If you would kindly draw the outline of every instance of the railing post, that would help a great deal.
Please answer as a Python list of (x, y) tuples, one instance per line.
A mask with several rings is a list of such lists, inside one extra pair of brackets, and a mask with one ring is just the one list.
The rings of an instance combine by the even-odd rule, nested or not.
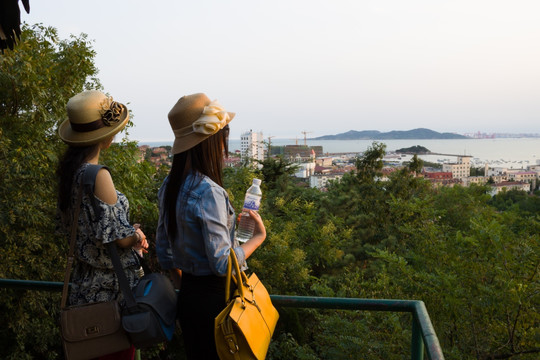
[(424, 360), (424, 344), (421, 329), (418, 321), (418, 317), (413, 312), (412, 327), (411, 350), (411, 360)]

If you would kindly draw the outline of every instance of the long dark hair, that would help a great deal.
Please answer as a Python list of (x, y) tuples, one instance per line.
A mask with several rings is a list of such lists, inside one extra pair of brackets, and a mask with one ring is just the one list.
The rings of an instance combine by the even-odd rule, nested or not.
[(207, 176), (217, 184), (223, 186), (222, 178), (223, 166), (223, 155), (228, 156), (228, 142), (229, 126), (227, 125), (215, 134), (211, 136), (192, 148), (178, 154), (174, 154), (172, 167), (169, 174), (164, 196), (164, 208), (168, 214), (168, 219), (166, 219), (168, 237), (173, 240), (177, 230), (176, 209), (176, 205), (179, 192), (183, 185), (187, 176), (191, 173), (199, 173)]
[(71, 203), (73, 181), (76, 172), (86, 160), (96, 154), (98, 150), (99, 144), (92, 145), (81, 147), (77, 147), (69, 146), (61, 158), (56, 173), (59, 185), (58, 192), (58, 206), (61, 212), (64, 214), (68, 211)]

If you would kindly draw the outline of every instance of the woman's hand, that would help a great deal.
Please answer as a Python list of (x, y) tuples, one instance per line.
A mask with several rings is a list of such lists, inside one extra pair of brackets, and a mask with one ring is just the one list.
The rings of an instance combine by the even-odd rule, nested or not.
[(257, 236), (261, 236), (263, 241), (266, 237), (266, 230), (264, 224), (260, 215), (257, 211), (249, 210), (249, 214), (252, 219), (254, 220), (255, 224), (253, 235), (253, 237)]
[(255, 223), (254, 232), (252, 237), (247, 241), (241, 245), (240, 245), (244, 251), (246, 259), (261, 245), (266, 238), (266, 230), (263, 222), (261, 217), (258, 212), (253, 211), (249, 209), (249, 214), (253, 219)]
[(179, 269), (175, 268), (169, 270), (170, 277), (172, 281), (174, 288), (179, 290), (181, 289), (182, 271)]
[(133, 226), (136, 230), (135, 235), (137, 239), (136, 243), (133, 245), (133, 249), (137, 251), (142, 258), (143, 252), (147, 252), (146, 250), (148, 247), (148, 243), (146, 237), (144, 233), (140, 228), (140, 224), (134, 224)]

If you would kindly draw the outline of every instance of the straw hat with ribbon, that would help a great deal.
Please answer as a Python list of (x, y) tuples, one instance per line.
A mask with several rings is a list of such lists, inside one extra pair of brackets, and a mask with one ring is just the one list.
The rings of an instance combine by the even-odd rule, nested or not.
[(60, 126), (58, 130), (59, 137), (66, 143), (72, 146), (87, 146), (96, 144), (114, 135), (123, 129), (129, 120), (129, 112), (125, 105), (114, 101), (112, 97), (107, 96), (101, 92), (96, 90), (84, 91), (70, 98), (67, 104), (67, 112), (68, 118)]
[(225, 127), (234, 117), (235, 113), (228, 112), (216, 101), (211, 101), (204, 93), (198, 93), (181, 97), (170, 111), (168, 115), (170, 125), (174, 133), (175, 137), (174, 143), (172, 149), (172, 155), (177, 154), (190, 149)]

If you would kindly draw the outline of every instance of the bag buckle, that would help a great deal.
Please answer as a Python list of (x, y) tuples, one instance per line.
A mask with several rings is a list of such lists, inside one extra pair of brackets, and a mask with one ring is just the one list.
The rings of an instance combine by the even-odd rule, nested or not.
[(262, 313), (261, 309), (256, 302), (254, 298), (251, 302), (252, 304), (253, 305), (257, 308), (260, 313)]
[(227, 341), (229, 346), (229, 352), (232, 354), (238, 353), (239, 349), (238, 345), (237, 345), (232, 337), (228, 337)]
[(99, 333), (99, 327), (97, 326), (91, 326), (93, 327), (86, 328), (86, 334), (89, 335), (94, 335), (98, 333)]

